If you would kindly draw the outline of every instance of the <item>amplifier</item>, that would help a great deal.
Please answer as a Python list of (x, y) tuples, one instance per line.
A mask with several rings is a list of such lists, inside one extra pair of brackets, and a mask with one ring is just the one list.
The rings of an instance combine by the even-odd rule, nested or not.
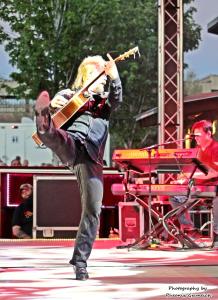
[(40, 238), (38, 237), (51, 238), (56, 237), (61, 238), (65, 237), (74, 238), (79, 225), (81, 213), (81, 205), (78, 185), (75, 176), (33, 176), (33, 183), (33, 238)]
[(143, 235), (144, 231), (144, 208), (136, 202), (119, 202), (118, 206), (119, 208), (119, 236), (122, 242), (132, 242), (136, 240), (138, 238)]
[[(77, 183), (76, 176), (72, 174), (73, 175), (33, 175), (33, 238), (65, 238), (75, 238), (79, 226), (81, 214), (81, 205), (79, 189)], [(103, 174), (104, 180), (104, 192), (101, 219), (99, 233), (99, 237), (107, 237), (111, 227), (115, 228), (118, 221), (118, 215), (116, 218), (116, 208), (119, 202), (123, 200), (124, 196), (114, 196), (111, 191), (111, 185), (115, 183), (120, 183), (123, 179), (123, 174), (119, 172), (106, 170)]]

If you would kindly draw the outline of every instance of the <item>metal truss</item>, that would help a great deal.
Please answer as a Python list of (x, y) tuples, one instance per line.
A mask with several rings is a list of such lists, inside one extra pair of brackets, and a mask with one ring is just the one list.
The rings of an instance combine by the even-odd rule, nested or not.
[(159, 64), (158, 71), (159, 69), (158, 98), (158, 141), (160, 144), (167, 143), (164, 148), (183, 148), (183, 142), (181, 141), (183, 137), (183, 0), (160, 0), (158, 8), (159, 32)]

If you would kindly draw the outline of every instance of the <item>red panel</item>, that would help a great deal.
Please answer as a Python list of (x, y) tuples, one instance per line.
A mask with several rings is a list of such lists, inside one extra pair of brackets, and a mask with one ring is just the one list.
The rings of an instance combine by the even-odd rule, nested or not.
[(21, 203), (20, 193), (19, 188), (23, 183), (28, 183), (33, 184), (33, 174), (10, 173), (6, 174), (4, 174), (4, 183), (6, 188), (4, 188), (4, 191), (2, 199), (3, 206), (16, 206)]
[(131, 241), (135, 240), (141, 236), (143, 234), (144, 230), (144, 213), (143, 209), (138, 203), (134, 202), (127, 202), (125, 203), (119, 203), (119, 236), (121, 240), (125, 242), (131, 240)]
[(118, 202), (124, 201), (124, 196), (117, 196), (113, 195), (111, 190), (112, 184), (117, 183), (122, 183), (123, 179), (123, 174), (104, 174), (104, 189), (103, 202), (103, 206), (113, 206), (118, 205)]

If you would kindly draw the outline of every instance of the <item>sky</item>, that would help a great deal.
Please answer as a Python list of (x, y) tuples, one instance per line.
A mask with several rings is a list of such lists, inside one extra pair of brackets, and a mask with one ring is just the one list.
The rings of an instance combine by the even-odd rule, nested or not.
[[(188, 53), (184, 55), (184, 61), (189, 65), (189, 70), (193, 71), (196, 75), (199, 80), (211, 74), (218, 74), (218, 35), (212, 34), (207, 32), (207, 24), (218, 16), (218, 0), (195, 0), (191, 5), (196, 7), (198, 11), (194, 14), (194, 18), (198, 24), (200, 24), (202, 28), (202, 40), (198, 49)], [(9, 63), (9, 58), (2, 45), (0, 45), (0, 77), (7, 79), (9, 78), (10, 74), (13, 70), (12, 66)]]
[(207, 32), (207, 25), (214, 19), (218, 16), (218, 0), (195, 0), (191, 5), (196, 7), (197, 11), (194, 15), (195, 21), (202, 27), (200, 44), (198, 49), (188, 53), (184, 55), (184, 60), (189, 66), (189, 70), (193, 71), (196, 75), (199, 80), (211, 74), (218, 74), (218, 35), (212, 34)]
[(9, 78), (9, 74), (13, 71), (13, 67), (9, 64), (9, 58), (7, 54), (4, 50), (4, 48), (1, 44), (0, 47), (0, 78), (8, 79)]

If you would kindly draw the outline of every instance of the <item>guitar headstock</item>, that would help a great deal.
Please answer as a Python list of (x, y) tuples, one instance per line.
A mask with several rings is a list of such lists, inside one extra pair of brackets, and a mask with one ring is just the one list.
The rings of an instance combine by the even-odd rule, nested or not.
[(139, 50), (138, 46), (136, 47), (135, 47), (126, 52), (122, 54), (113, 60), (116, 62), (118, 61), (125, 60), (127, 58), (128, 58), (133, 55), (134, 55), (134, 59), (136, 54), (136, 53), (140, 56)]

